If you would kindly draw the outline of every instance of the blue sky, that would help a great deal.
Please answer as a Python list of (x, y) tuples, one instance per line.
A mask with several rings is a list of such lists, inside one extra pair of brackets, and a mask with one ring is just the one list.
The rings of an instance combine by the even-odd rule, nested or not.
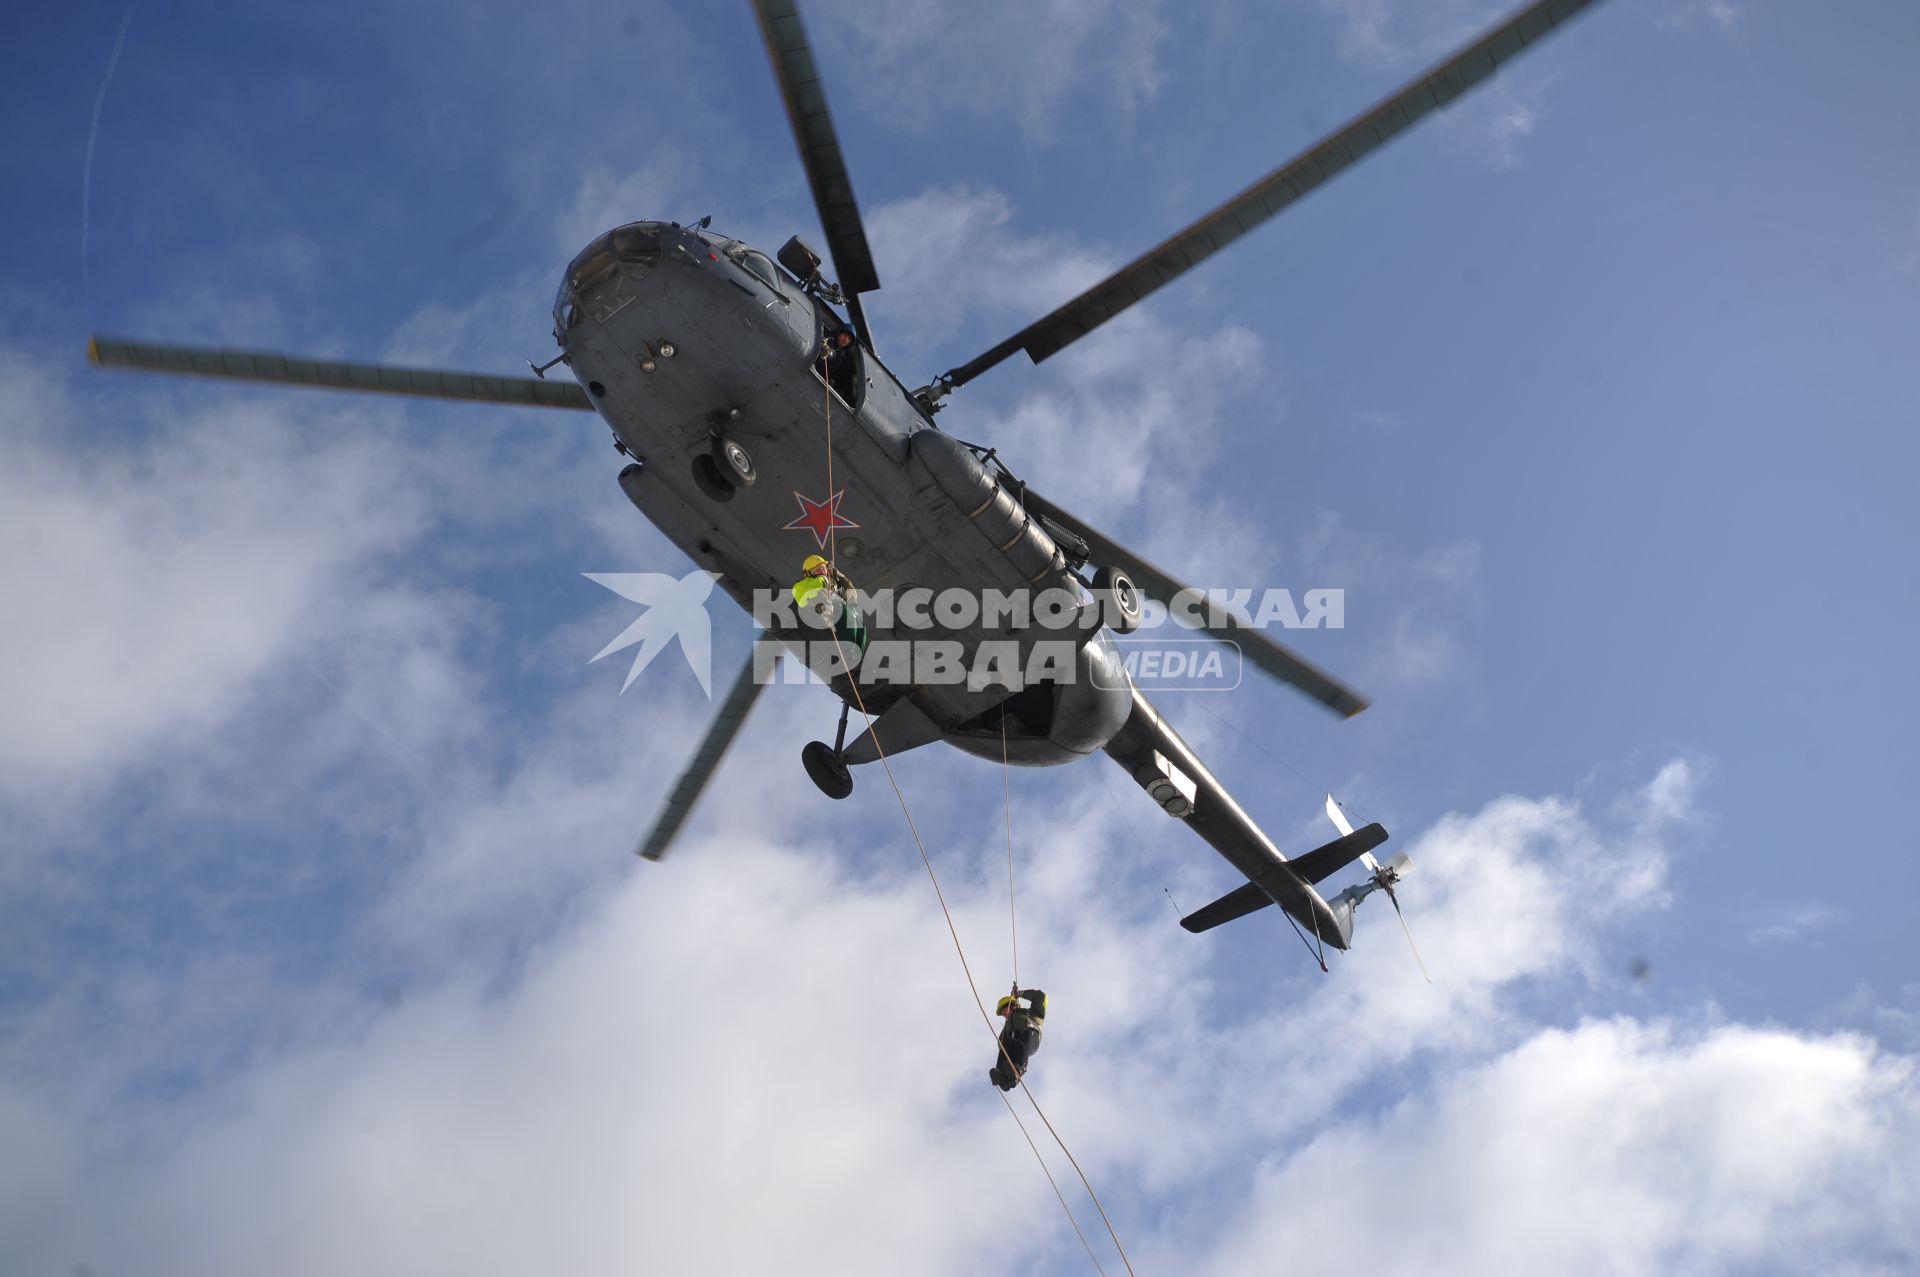
[[(814, 220), (757, 34), (745, 5), (266, 7), (149, 2), (136, 9), (83, 160), (123, 7), (29, 6), (0, 19), (7, 203), (0, 207), (0, 521), (0, 1268), (65, 1273), (609, 1268), (1072, 1272), (1090, 1265), (980, 1075), (990, 1058), (922, 869), (881, 776), (830, 811), (799, 772), (798, 746), (833, 725), (818, 688), (770, 693), (673, 860), (628, 858), (709, 708), (684, 668), (588, 662), (632, 611), (580, 573), (685, 570), (684, 559), (626, 505), (602, 428), (572, 417), (110, 377), (82, 364), (88, 330), (499, 371), (550, 351), (546, 305), (571, 253), (618, 220), (698, 217), (769, 249)], [(1902, 801), (1920, 764), (1914, 731), (1920, 304), (1920, 14), (1905, 4), (1615, 1), (1109, 329), (1039, 368), (1015, 361), (955, 395), (941, 425), (998, 447), (1038, 487), (1196, 581), (1347, 590), (1347, 627), (1298, 644), (1376, 701), (1345, 725), (1277, 687), (1167, 701), (1167, 712), (1287, 848), (1321, 840), (1320, 793), (1333, 787), (1417, 860), (1402, 896), (1437, 983), (1422, 984), (1389, 918), (1363, 908), (1357, 947), (1322, 977), (1273, 917), (1191, 938), (1172, 919), (1232, 886), (1230, 870), (1102, 761), (1012, 778), (1023, 972), (1058, 1001), (1035, 1087), (1094, 1178), (1140, 1271), (1234, 1272), (1325, 1257), (1382, 1271), (1679, 1271), (1912, 1270), (1920, 992), (1907, 906), (1920, 884)], [(868, 301), (884, 355), (910, 385), (966, 359), (1262, 173), (1500, 12), (1468, 1), (1027, 5), (806, 7), (885, 286)], [(1007, 979), (999, 770), (949, 751), (920, 751), (899, 768), (985, 990)], [(745, 651), (745, 618), (721, 616), (721, 661)]]

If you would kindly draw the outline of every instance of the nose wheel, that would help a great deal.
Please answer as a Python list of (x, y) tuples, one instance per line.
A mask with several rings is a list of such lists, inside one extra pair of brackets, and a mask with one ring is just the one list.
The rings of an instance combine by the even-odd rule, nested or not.
[(812, 741), (802, 748), (802, 762), (809, 777), (824, 794), (836, 800), (848, 798), (853, 790), (853, 778), (842, 756), (822, 741)]
[(809, 777), (824, 794), (836, 800), (848, 798), (853, 788), (853, 780), (843, 752), (851, 702), (843, 702), (834, 745), (830, 747), (818, 740), (803, 746), (802, 761)]
[(717, 502), (730, 501), (739, 489), (751, 486), (757, 478), (757, 471), (749, 453), (739, 442), (723, 434), (716, 437), (710, 450), (695, 457), (693, 463), (693, 473), (696, 485), (704, 495)]
[(757, 472), (750, 456), (744, 447), (731, 437), (723, 435), (714, 442), (713, 454), (720, 472), (736, 487), (752, 486), (757, 477)]

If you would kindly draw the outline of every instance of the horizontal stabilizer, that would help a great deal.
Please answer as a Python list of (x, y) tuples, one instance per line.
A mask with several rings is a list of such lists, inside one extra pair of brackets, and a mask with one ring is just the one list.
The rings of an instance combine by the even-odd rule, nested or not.
[(1196, 934), (1241, 917), (1273, 903), (1272, 899), (1255, 883), (1249, 882), (1180, 920), (1181, 925), (1189, 931)]
[(1317, 884), (1385, 842), (1389, 835), (1382, 825), (1375, 822), (1287, 862), (1288, 868), (1310, 884)]
[[(1386, 841), (1389, 835), (1382, 825), (1374, 823), (1286, 862), (1286, 869), (1308, 883), (1317, 884)], [(1273, 903), (1272, 897), (1258, 884), (1249, 882), (1182, 919), (1181, 924), (1188, 932), (1199, 933), (1246, 915)]]

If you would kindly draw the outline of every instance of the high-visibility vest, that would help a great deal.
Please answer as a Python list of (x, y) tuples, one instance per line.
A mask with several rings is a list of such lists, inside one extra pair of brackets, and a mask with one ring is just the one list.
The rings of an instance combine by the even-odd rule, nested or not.
[(803, 578), (793, 586), (792, 591), (797, 605), (803, 609), (808, 607), (812, 596), (828, 586), (827, 578), (815, 576), (808, 576)]

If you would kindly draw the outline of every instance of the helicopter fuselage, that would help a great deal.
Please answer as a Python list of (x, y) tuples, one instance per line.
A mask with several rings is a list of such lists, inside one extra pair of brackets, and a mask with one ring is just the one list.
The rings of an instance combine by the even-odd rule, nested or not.
[[(767, 599), (784, 599), (810, 554), (825, 554), (863, 593), (890, 592), (894, 600), (948, 590), (1040, 594), (1053, 589), (1085, 602), (1085, 587), (1046, 528), (1022, 508), (1019, 495), (963, 445), (937, 429), (906, 388), (872, 353), (854, 342), (831, 374), (823, 373), (822, 352), (846, 323), (824, 302), (756, 248), (673, 223), (639, 222), (596, 238), (570, 265), (555, 304), (555, 336), (574, 375), (633, 462), (620, 477), (630, 501), (764, 625)], [(876, 716), (907, 696), (943, 741), (998, 761), (1002, 755), (1001, 712), (1005, 704), (1007, 759), (1028, 766), (1066, 762), (1099, 751), (1127, 721), (1134, 696), (1113, 643), (1095, 624), (1068, 633), (1073, 664), (1067, 675), (1017, 690), (963, 680), (861, 682), (859, 700)], [(876, 628), (873, 642), (957, 644), (967, 666), (985, 641), (1016, 644), (1020, 671), (1036, 643), (1062, 644), (1062, 631), (1038, 623), (949, 625), (921, 610), (913, 628)], [(827, 635), (777, 623), (768, 632), (802, 655)], [(750, 483), (724, 461), (723, 441), (745, 452), (754, 473)], [(843, 698), (853, 693), (846, 677), (831, 682)]]

